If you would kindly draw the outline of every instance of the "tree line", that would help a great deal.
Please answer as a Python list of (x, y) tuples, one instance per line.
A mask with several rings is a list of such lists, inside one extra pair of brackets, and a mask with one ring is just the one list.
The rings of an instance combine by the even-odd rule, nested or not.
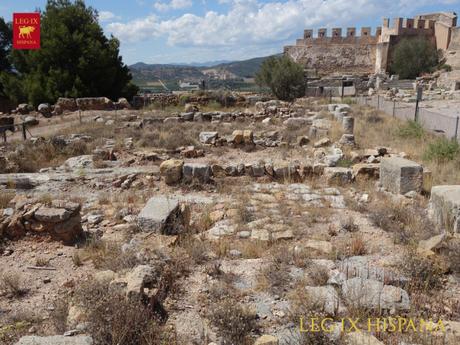
[(0, 17), (0, 95), (16, 103), (26, 102), (36, 106), (40, 103), (53, 103), (60, 97), (87, 97), (104, 96), (115, 100), (121, 97), (132, 98), (139, 89), (131, 82), (132, 78), (128, 66), (124, 64), (120, 55), (120, 42), (114, 37), (106, 37), (98, 21), (98, 11), (87, 6), (83, 0), (77, 0), (73, 2), (68, 0), (48, 0), (44, 11), (40, 13), (41, 17), (41, 50), (12, 50), (12, 23), (7, 21)]

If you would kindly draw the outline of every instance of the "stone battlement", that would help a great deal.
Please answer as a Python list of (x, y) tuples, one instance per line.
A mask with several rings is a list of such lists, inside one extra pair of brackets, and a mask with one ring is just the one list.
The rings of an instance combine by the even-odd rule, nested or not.
[(384, 18), (381, 26), (374, 29), (367, 27), (363, 27), (358, 30), (354, 27), (349, 27), (345, 29), (339, 27), (333, 28), (320, 28), (316, 30), (308, 29), (304, 31), (302, 38), (296, 40), (295, 44), (284, 47), (284, 53), (303, 65), (308, 71), (315, 71), (319, 74), (342, 73), (380, 73), (387, 70), (393, 48), (401, 39), (418, 37), (426, 39), (436, 45), (437, 49), (447, 50), (456, 27), (457, 17), (455, 13), (446, 13), (442, 12), (416, 16), (415, 18)]
[(433, 20), (428, 20), (417, 18), (395, 18), (391, 20), (391, 22), (389, 18), (383, 18), (383, 27), (388, 28), (407, 29), (434, 30), (435, 24), (436, 22)]
[(367, 38), (378, 38), (381, 34), (381, 29), (379, 26), (376, 30), (375, 35), (372, 35), (372, 28), (368, 27), (363, 27), (360, 31), (360, 35), (357, 35), (357, 31), (355, 27), (350, 27), (346, 29), (346, 32), (340, 28), (333, 28), (330, 33), (330, 36), (327, 28), (321, 28), (317, 30), (316, 37), (314, 30), (308, 29), (304, 31), (303, 41), (316, 42), (320, 42), (324, 40), (331, 39), (340, 42), (341, 38), (344, 43), (348, 43), (347, 40), (352, 41), (356, 39)]

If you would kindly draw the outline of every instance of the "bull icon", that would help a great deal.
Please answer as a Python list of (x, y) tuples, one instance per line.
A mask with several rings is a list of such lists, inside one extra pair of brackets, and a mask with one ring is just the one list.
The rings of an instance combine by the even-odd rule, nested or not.
[(32, 38), (31, 35), (35, 30), (35, 27), (31, 26), (20, 26), (19, 29), (20, 30), (19, 34), (19, 38), (28, 38), (28, 39)]

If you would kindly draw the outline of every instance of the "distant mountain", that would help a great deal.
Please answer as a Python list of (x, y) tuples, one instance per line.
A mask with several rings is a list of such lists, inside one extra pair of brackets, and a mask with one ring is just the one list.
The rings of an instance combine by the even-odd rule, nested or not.
[(216, 61), (211, 61), (199, 63), (200, 62), (182, 63), (172, 63), (172, 65), (183, 66), (203, 67), (211, 67), (216, 66), (218, 65), (233, 62), (229, 60), (218, 60)]
[(129, 66), (135, 83), (142, 84), (158, 81), (160, 79), (165, 82), (168, 81), (198, 81), (204, 79), (234, 79), (249, 78), (253, 77), (267, 57), (260, 57), (241, 61), (226, 62), (217, 61), (195, 64), (204, 66), (198, 66), (179, 64), (147, 64), (140, 62)]
[(247, 78), (255, 77), (254, 76), (258, 71), (263, 62), (269, 57), (260, 57), (247, 60), (230, 62), (217, 65), (212, 68), (216, 69), (217, 68), (225, 70), (231, 73), (240, 77)]

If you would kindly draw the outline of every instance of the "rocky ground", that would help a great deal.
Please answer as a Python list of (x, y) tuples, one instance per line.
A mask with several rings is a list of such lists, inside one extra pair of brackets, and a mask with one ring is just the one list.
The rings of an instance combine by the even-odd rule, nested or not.
[[(457, 186), (435, 187), (438, 171), (424, 165), (402, 145), (390, 146), (387, 141), (369, 147), (371, 129), (386, 120), (373, 110), (345, 104), (325, 104), (318, 100), (300, 99), (293, 103), (270, 101), (226, 111), (201, 112), (190, 104), (184, 112), (119, 110), (92, 112), (66, 115), (34, 132), (41, 136), (0, 146), (0, 232), (1, 236), (0, 315), (0, 343), (5, 344), (329, 344), (460, 344), (460, 245), (457, 226), (460, 193)], [(326, 319), (323, 331), (311, 332), (311, 318)], [(382, 324), (392, 318), (398, 326), (392, 332)], [(383, 327), (368, 327), (368, 321), (379, 318)], [(350, 318), (362, 332), (353, 332)], [(67, 116), (72, 125), (64, 125)]]

